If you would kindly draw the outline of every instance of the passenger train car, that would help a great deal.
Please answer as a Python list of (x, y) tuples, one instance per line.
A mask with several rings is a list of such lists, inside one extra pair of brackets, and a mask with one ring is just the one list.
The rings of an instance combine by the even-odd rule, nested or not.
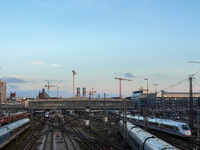
[[(129, 122), (127, 122), (127, 141), (129, 145), (130, 145), (133, 150), (178, 150), (177, 148), (162, 140), (145, 131), (133, 124)], [(123, 134), (122, 129), (123, 131), (123, 122), (122, 120), (118, 122), (119, 127), (119, 131)]]
[[(180, 122), (176, 122), (172, 120), (156, 118), (152, 118), (147, 117), (147, 125), (149, 128), (165, 132), (176, 135), (182, 137), (191, 137), (191, 131), (189, 127), (186, 123)], [(141, 116), (135, 116), (127, 115), (127, 120), (134, 124), (142, 126), (144, 125), (143, 120), (145, 119)]]
[(21, 120), (20, 120), (4, 126), (2, 127), (0, 127), (0, 148), (2, 148), (3, 147), (14, 139), (17, 137), (15, 136), (17, 136), (30, 126), (30, 119), (26, 118)]
[(1, 123), (4, 124), (9, 123), (9, 119), (11, 123), (14, 119), (15, 121), (21, 119), (25, 117), (27, 112), (25, 111), (22, 112), (12, 113), (8, 114), (7, 112), (1, 119)]

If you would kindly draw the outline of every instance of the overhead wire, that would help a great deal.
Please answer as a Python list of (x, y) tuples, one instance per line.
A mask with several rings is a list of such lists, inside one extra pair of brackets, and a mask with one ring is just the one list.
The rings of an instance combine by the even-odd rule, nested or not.
[(174, 87), (179, 85), (183, 82), (189, 79), (187, 78), (183, 80), (174, 84), (170, 86), (168, 86), (164, 88), (162, 88), (162, 90)]
[(33, 97), (36, 97), (31, 94), (19, 89), (19, 88), (16, 87), (8, 83), (5, 83), (15, 89), (17, 89), (17, 90), (22, 92)]
[[(189, 79), (187, 78), (189, 77), (186, 78), (183, 80), (174, 84), (170, 86), (168, 86), (164, 88), (162, 88), (162, 90), (169, 89), (167, 88), (172, 88), (179, 85), (183, 82)], [(194, 76), (200, 72), (200, 69), (199, 71), (191, 75), (192, 76)]]
[(193, 79), (194, 82), (199, 86), (200, 86), (200, 84), (199, 84)]

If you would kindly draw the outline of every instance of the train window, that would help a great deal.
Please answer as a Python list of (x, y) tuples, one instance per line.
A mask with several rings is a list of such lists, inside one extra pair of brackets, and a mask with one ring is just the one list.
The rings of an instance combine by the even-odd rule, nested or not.
[(150, 122), (148, 123), (154, 125), (156, 125), (154, 126), (158, 125), (158, 123)]
[(179, 131), (179, 129), (180, 128), (176, 127), (176, 130)]
[(9, 138), (9, 132), (5, 134), (0, 136), (0, 143), (1, 143), (5, 141)]
[(185, 130), (189, 130), (189, 127), (186, 125), (182, 125), (182, 128)]
[(129, 135), (129, 138), (132, 144), (138, 149), (140, 149), (140, 145)]
[(171, 129), (173, 129), (173, 126), (165, 125), (163, 125), (163, 127)]

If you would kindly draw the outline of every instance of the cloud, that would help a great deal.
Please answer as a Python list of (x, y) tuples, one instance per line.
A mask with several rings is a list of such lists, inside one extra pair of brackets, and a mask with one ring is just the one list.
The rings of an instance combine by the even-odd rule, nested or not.
[(6, 82), (7, 83), (12, 83), (16, 84), (25, 83), (32, 83), (36, 82), (36, 81), (28, 77), (18, 76), (14, 77), (2, 77), (2, 80)]
[(43, 80), (43, 82), (64, 82), (64, 80), (50, 80), (46, 79), (48, 80)]
[(135, 78), (137, 76), (135, 76), (130, 72), (125, 73), (119, 72), (114, 72), (114, 74), (118, 77), (122, 77), (131, 78)]
[(119, 77), (123, 76), (123, 73), (121, 72), (114, 72), (114, 75)]
[(167, 75), (159, 73), (155, 73), (153, 74), (152, 75), (152, 76), (157, 77), (169, 77)]
[(61, 65), (53, 64), (51, 64), (51, 67), (63, 67)]
[(36, 61), (34, 62), (29, 62), (32, 64), (39, 65), (43, 65), (43, 62), (41, 61)]
[(137, 76), (135, 76), (130, 72), (126, 72), (128, 73), (124, 73), (124, 76), (128, 78), (133, 78)]
[(22, 83), (26, 83), (28, 82), (23, 79), (12, 77), (2, 77), (2, 81), (3, 80), (7, 83), (13, 83), (17, 84)]

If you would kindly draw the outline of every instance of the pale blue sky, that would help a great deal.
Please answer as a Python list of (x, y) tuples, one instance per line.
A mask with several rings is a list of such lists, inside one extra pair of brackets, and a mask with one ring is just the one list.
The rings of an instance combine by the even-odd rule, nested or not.
[[(33, 95), (43, 88), (48, 79), (51, 84), (60, 86), (60, 95), (64, 97), (72, 97), (72, 70), (77, 71), (76, 80), (76, 87), (86, 87), (87, 91), (93, 88), (102, 95), (105, 91), (109, 96), (118, 96), (119, 82), (113, 78), (120, 77), (132, 79), (132, 82), (122, 81), (122, 96), (130, 96), (131, 92), (142, 86), (146, 89), (146, 82), (143, 78), (148, 78), (149, 82), (149, 90), (154, 91), (153, 83), (159, 83), (158, 89), (164, 88), (180, 81), (192, 74), (200, 70), (200, 64), (192, 64), (187, 61), (200, 61), (200, 1), (196, 0), (191, 1), (183, 0), (143, 0), (139, 1), (127, 0), (61, 0), (57, 1), (49, 0), (36, 0), (32, 1), (22, 0), (12, 0), (8, 1), (0, 1), (0, 52), (1, 56), (0, 61), (0, 78), (8, 82), (7, 94), (11, 91), (16, 91), (18, 96), (25, 96), (22, 91), (29, 93)], [(186, 89), (188, 85), (186, 83), (180, 87), (172, 89), (176, 91)], [(56, 89), (54, 88), (50, 89), (50, 96), (56, 96)], [(200, 84), (200, 74), (196, 74), (196, 82)], [(195, 90), (200, 91), (199, 86), (196, 86)], [(13, 87), (20, 89), (21, 91), (17, 90)]]

